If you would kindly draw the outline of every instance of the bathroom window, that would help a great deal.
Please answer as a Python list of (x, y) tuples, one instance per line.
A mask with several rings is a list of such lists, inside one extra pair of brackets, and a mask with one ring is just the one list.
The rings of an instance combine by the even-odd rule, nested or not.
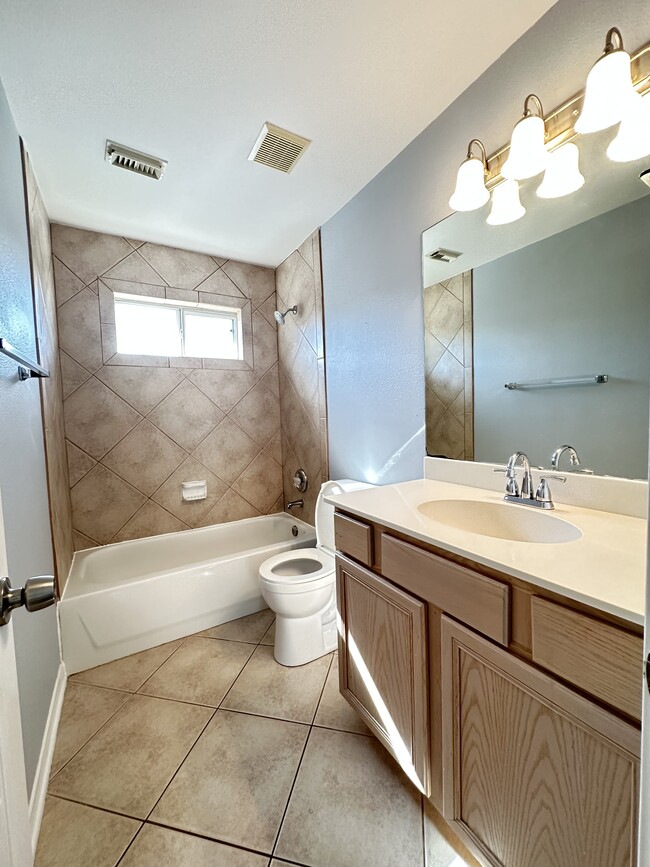
[(240, 309), (204, 304), (188, 303), (116, 293), (114, 297), (117, 352), (124, 354), (170, 356), (187, 356), (203, 358), (242, 359), (242, 329)]

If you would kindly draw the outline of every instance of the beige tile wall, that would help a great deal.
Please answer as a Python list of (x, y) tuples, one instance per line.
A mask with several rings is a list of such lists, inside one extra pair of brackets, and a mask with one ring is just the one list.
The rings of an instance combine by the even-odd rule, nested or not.
[(40, 379), (40, 386), (47, 469), (50, 516), (55, 568), (60, 591), (63, 590), (73, 555), (73, 538), (70, 493), (64, 429), (62, 382), (59, 358), (55, 291), (49, 220), (27, 153), (24, 157), (29, 230), (39, 361), (50, 373), (49, 379)]
[[(275, 305), (274, 270), (125, 238), (53, 225), (52, 232), (67, 445), (75, 545), (76, 549), (265, 514), (283, 510), (282, 449)], [(242, 308), (249, 349), (243, 361), (135, 356), (121, 356), (115, 352), (112, 295), (113, 290), (178, 299), (233, 303)], [(207, 479), (208, 499), (191, 503), (181, 502), (181, 481)]]
[(454, 459), (473, 460), (474, 453), (473, 436), (473, 358), (472, 335), (472, 271), (467, 271), (443, 282), (426, 287), (424, 291), (425, 347), (426, 442), (428, 455), (442, 455)]
[[(288, 314), (285, 325), (278, 327), (278, 341), (282, 430), (284, 496), (286, 501), (303, 498), (305, 502), (304, 508), (293, 513), (313, 524), (315, 504), (321, 483), (328, 478), (327, 428), (320, 245), (320, 234), (318, 230), (310, 237), (276, 269), (276, 288), (278, 305), (283, 312), (294, 305), (298, 307), (297, 315)], [(305, 494), (300, 494), (291, 483), (298, 467), (303, 469), (308, 473), (309, 487)]]

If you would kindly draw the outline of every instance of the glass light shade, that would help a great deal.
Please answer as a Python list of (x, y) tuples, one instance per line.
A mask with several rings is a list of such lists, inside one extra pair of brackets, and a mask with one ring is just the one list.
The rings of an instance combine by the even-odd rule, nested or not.
[(545, 128), (544, 121), (540, 116), (530, 115), (521, 119), (514, 128), (511, 139), (509, 155), (502, 169), (502, 176), (508, 179), (523, 180), (534, 176), (545, 170), (548, 159), (548, 152), (545, 145)]
[(629, 103), (624, 114), (617, 134), (608, 147), (607, 154), (610, 159), (617, 162), (633, 161), (650, 155), (650, 100), (647, 95), (643, 97), (635, 92), (634, 97)]
[(482, 207), (489, 199), (489, 193), (485, 185), (485, 168), (483, 162), (474, 156), (465, 160), (458, 169), (456, 188), (449, 201), (450, 207), (457, 211), (471, 211)]
[(605, 129), (621, 121), (627, 105), (636, 93), (632, 85), (629, 54), (621, 48), (604, 55), (595, 63), (588, 75), (584, 100), (582, 110), (575, 124), (575, 130), (580, 133), (590, 133)]
[(537, 195), (542, 198), (558, 198), (573, 193), (582, 187), (585, 180), (579, 169), (579, 149), (574, 143), (566, 143), (550, 153), (548, 163), (544, 177), (537, 191)]
[(490, 214), (487, 219), (487, 223), (491, 225), (504, 225), (515, 221), (524, 216), (526, 210), (520, 202), (519, 193), (519, 186), (516, 180), (508, 179), (494, 189), (492, 195), (492, 208)]

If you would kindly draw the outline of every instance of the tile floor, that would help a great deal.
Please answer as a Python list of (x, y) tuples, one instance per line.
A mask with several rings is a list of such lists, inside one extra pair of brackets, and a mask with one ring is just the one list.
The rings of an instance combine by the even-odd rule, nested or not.
[(335, 653), (293, 670), (281, 667), (273, 660), (273, 613), (267, 610), (76, 675), (68, 681), (35, 867), (231, 867), (277, 867), (288, 864), (327, 867), (464, 867), (475, 862), (458, 856), (436, 826), (436, 817), (394, 762), (338, 693), (338, 671)]

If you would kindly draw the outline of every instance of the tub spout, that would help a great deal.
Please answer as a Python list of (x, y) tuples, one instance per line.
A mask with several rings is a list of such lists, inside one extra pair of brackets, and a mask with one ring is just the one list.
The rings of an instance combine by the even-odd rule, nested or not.
[(288, 511), (290, 511), (296, 508), (304, 508), (304, 500), (302, 499), (292, 501), (288, 502), (286, 507)]

